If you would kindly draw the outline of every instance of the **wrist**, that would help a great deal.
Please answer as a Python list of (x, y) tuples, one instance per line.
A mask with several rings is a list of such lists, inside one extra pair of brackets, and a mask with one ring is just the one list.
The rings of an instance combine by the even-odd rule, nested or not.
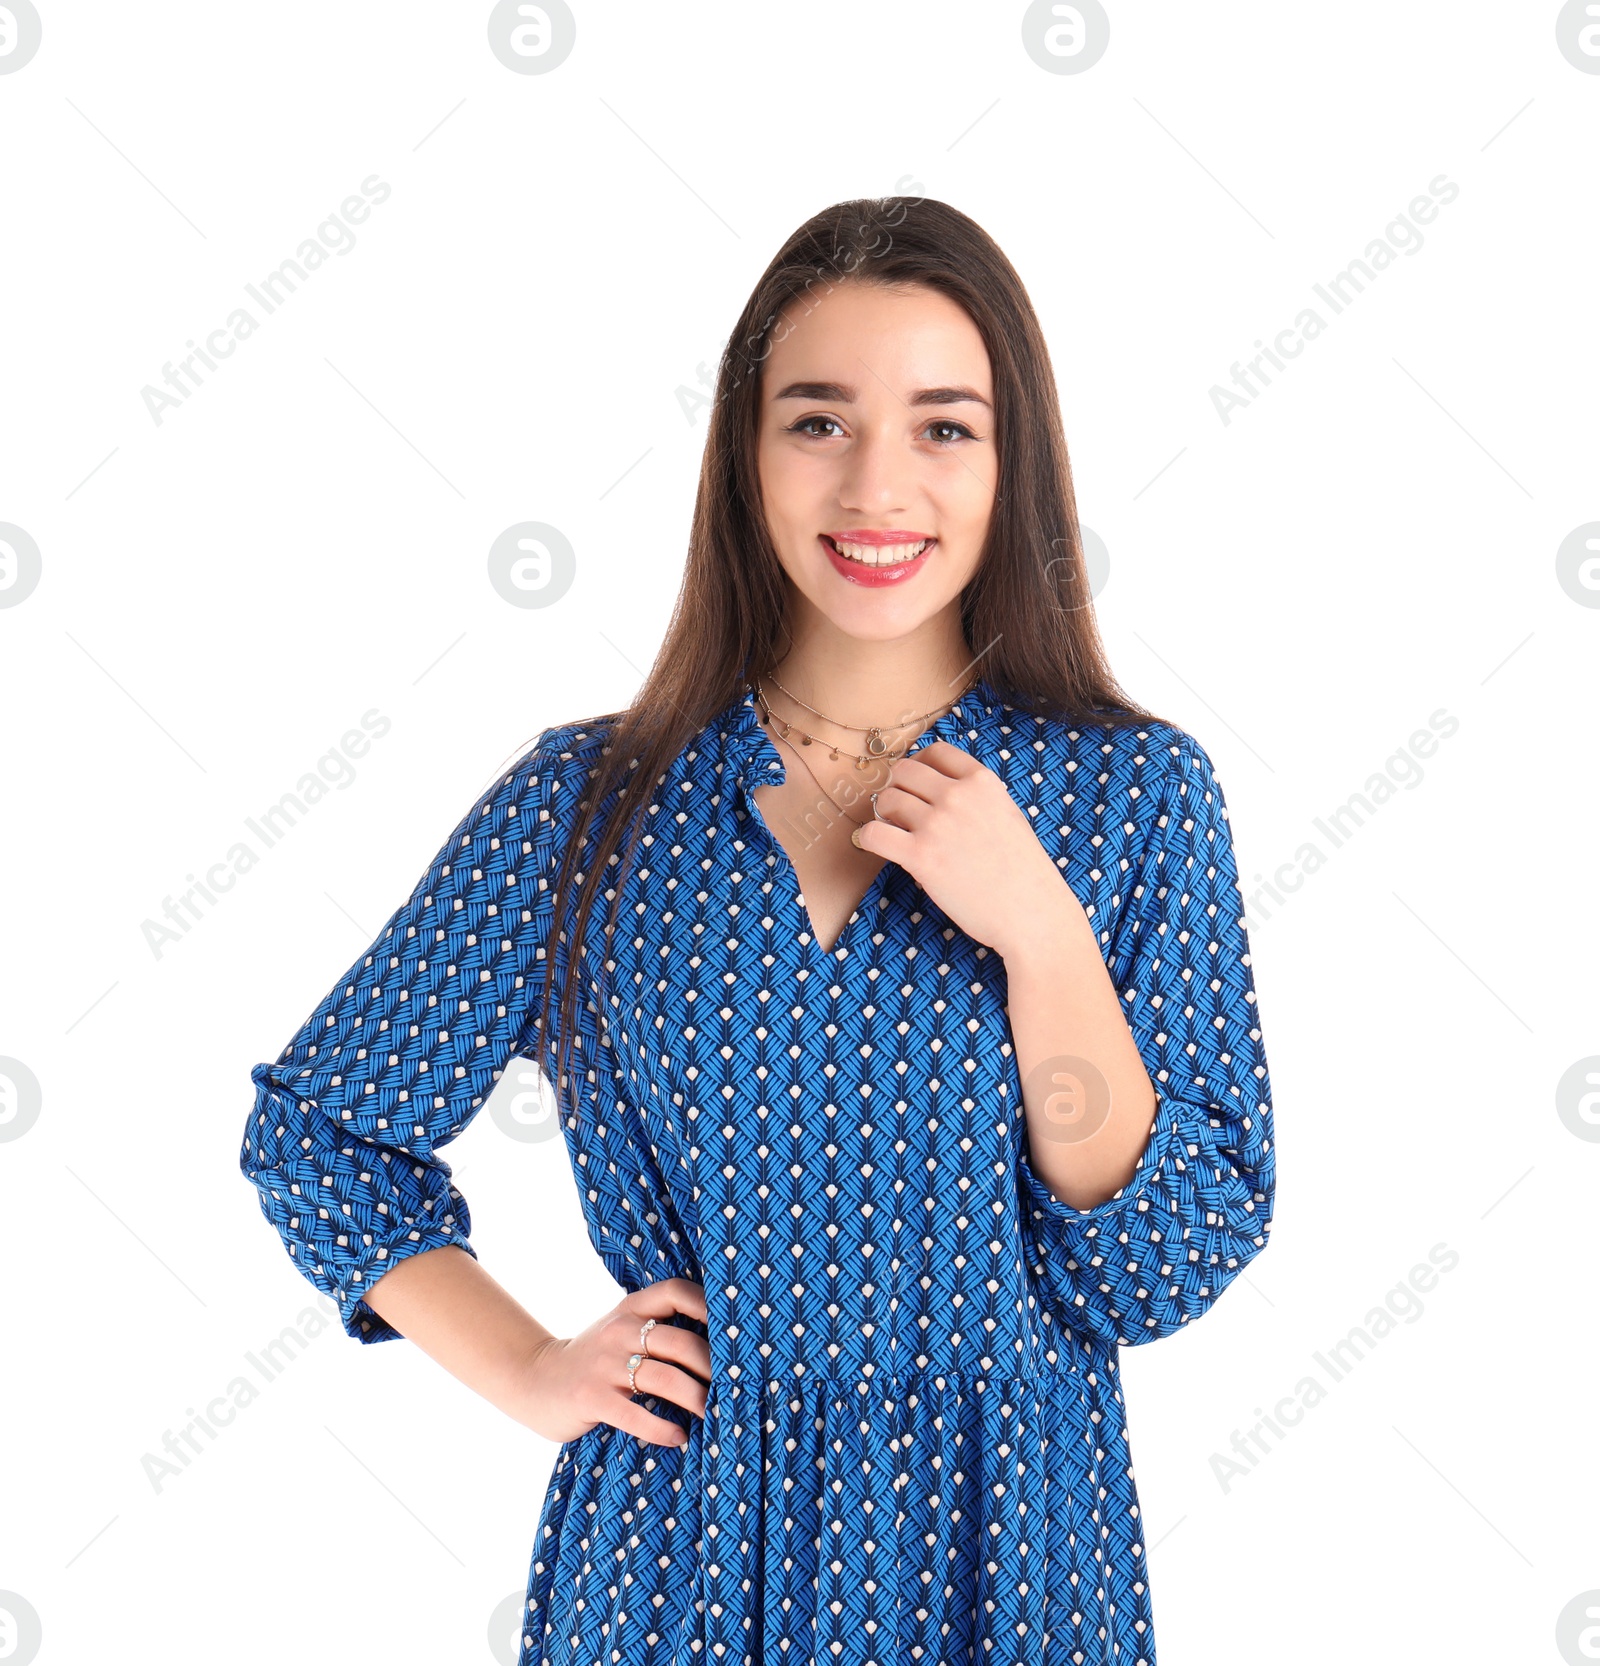
[(1098, 946), (1084, 909), (1065, 879), (1053, 871), (1002, 941), (992, 945), (1011, 969), (1033, 963), (1050, 964), (1080, 949), (1085, 942)]
[(548, 1385), (553, 1379), (555, 1358), (568, 1342), (541, 1328), (540, 1333), (518, 1348), (505, 1364), (496, 1386), (497, 1392), (489, 1397), (507, 1414), (540, 1432), (537, 1426), (541, 1410), (548, 1399)]

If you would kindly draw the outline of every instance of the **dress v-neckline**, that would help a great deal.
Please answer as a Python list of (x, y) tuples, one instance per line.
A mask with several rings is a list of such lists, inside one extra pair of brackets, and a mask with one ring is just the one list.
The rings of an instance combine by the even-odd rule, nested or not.
[[(766, 753), (768, 779), (753, 781), (740, 776), (740, 788), (751, 818), (768, 844), (775, 871), (785, 872), (794, 908), (804, 928), (802, 966), (815, 956), (830, 960), (839, 960), (849, 951), (864, 922), (868, 930), (875, 924), (897, 864), (886, 858), (830, 946), (823, 948), (805, 897), (799, 873), (787, 849), (775, 835), (754, 794), (757, 785), (781, 785), (787, 778), (788, 764), (759, 720), (753, 687), (747, 686), (739, 701), (741, 719), (754, 727), (752, 741), (757, 755)], [(980, 676), (958, 701), (917, 737), (911, 752), (936, 739), (949, 739), (961, 744), (957, 737), (970, 722), (963, 701), (985, 702), (989, 697), (987, 686)]]
[[(881, 897), (887, 886), (890, 869), (895, 865), (889, 858), (883, 861), (830, 945), (823, 946), (804, 894), (802, 881), (791, 855), (771, 827), (755, 795), (755, 786), (748, 786), (744, 791), (751, 811), (772, 851), (775, 866), (786, 872), (795, 909), (804, 924), (806, 940), (801, 949), (808, 955), (812, 952), (829, 959), (839, 958), (859, 921), (864, 917), (876, 917)], [(756, 785), (779, 785), (779, 782), (763, 782)]]

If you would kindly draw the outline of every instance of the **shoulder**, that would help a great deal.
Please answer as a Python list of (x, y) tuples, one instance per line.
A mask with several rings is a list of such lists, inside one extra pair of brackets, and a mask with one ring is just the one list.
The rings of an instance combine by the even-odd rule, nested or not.
[(599, 761), (621, 713), (612, 713), (570, 720), (547, 728), (541, 732), (525, 757), (525, 761), (553, 782), (563, 786), (581, 783)]
[(1160, 850), (1195, 852), (1227, 836), (1227, 807), (1211, 753), (1198, 735), (1167, 720), (1108, 714), (1098, 722), (1045, 716), (1006, 706), (997, 767), (1025, 797), (1038, 803), (1041, 813), (1062, 810), (1064, 837), (1076, 830), (1089, 839), (1092, 863), (1113, 869), (1139, 865)]
[(1143, 841), (1147, 852), (1191, 862), (1231, 861), (1232, 836), (1227, 803), (1211, 754), (1196, 735), (1175, 725), (1164, 723), (1151, 726), (1150, 743), (1162, 762), (1160, 784), (1148, 809)]
[(532, 839), (549, 840), (582, 798), (584, 787), (607, 742), (612, 713), (602, 717), (571, 720), (546, 728), (494, 772), (462, 818), (456, 834), (462, 844), (515, 839), (525, 851)]
[(995, 723), (992, 734), (998, 753), (1034, 770), (1064, 771), (1079, 782), (1094, 781), (1100, 800), (1159, 801), (1191, 782), (1213, 785), (1216, 775), (1210, 753), (1196, 735), (1166, 720), (1109, 712), (1084, 719), (1042, 715), (1002, 701), (993, 708)]
[(1142, 794), (1152, 837), (1172, 838), (1174, 821), (1180, 829), (1192, 824), (1210, 825), (1226, 819), (1226, 805), (1212, 756), (1198, 735), (1164, 720), (1118, 731), (1112, 753), (1130, 757), (1130, 767), (1142, 762), (1148, 773)]
[(1175, 725), (1164, 722), (1148, 726), (1151, 746), (1157, 751), (1162, 761), (1164, 786), (1169, 797), (1183, 797), (1196, 788), (1203, 792), (1216, 790), (1219, 785), (1214, 761), (1203, 742), (1193, 733)]

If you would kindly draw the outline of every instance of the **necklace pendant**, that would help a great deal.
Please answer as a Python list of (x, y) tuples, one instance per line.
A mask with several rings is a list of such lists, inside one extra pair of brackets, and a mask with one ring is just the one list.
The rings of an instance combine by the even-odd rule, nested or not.
[(868, 731), (867, 740), (868, 753), (875, 757), (880, 756), (887, 750), (887, 744), (879, 727), (874, 727)]

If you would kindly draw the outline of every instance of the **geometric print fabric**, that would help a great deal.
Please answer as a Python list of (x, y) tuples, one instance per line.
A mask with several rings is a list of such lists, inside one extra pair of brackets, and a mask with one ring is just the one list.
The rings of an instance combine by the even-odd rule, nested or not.
[[(689, 1430), (684, 1448), (661, 1448), (601, 1422), (559, 1449), (535, 1532), (519, 1666), (831, 1663), (837, 1665), (1155, 1666), (1144, 1533), (1120, 1388), (1119, 1349), (1166, 1336), (1199, 1318), (1267, 1243), (1275, 1184), (1270, 1090), (1226, 804), (1205, 750), (1175, 725), (1076, 726), (1022, 712), (982, 679), (918, 741), (949, 740), (1001, 776), (1086, 911), (1158, 1098), (1154, 1128), (1135, 1175), (1115, 1197), (1084, 1211), (1055, 1199), (1030, 1164), (1000, 956), (961, 932), (896, 864), (886, 863), (831, 951), (814, 942), (793, 867), (750, 795), (786, 772), (747, 687), (685, 748), (656, 789), (608, 951), (596, 925), (582, 959), (572, 1062), (557, 1090), (561, 1126), (593, 1248), (624, 1289), (679, 1275), (704, 1285), (713, 1370), (704, 1420), (641, 1391), (643, 1403)], [(469, 1124), (514, 1053), (554, 1061), (535, 1008), (546, 955), (568, 974), (568, 937), (552, 930), (550, 884), (605, 728), (591, 721), (552, 727), (460, 821), (403, 904), (270, 1064), (257, 1064), (240, 1165), (302, 1274), (338, 1302), (347, 1335), (369, 1344), (397, 1336), (362, 1296), (399, 1258), (452, 1242), (472, 1254), (470, 1211), (439, 1151)]]

